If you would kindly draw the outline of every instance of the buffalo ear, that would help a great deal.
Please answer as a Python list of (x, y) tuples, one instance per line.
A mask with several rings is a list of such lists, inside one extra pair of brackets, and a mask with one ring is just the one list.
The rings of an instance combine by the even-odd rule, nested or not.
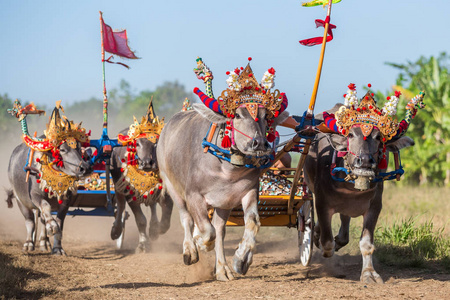
[(280, 115), (272, 120), (274, 120), (273, 125), (275, 127), (284, 122), (289, 116), (289, 112), (285, 111), (283, 111)]
[(402, 137), (398, 139), (393, 139), (389, 141), (386, 143), (386, 147), (387, 151), (392, 152), (398, 152), (400, 149), (415, 145), (414, 140), (409, 137), (405, 136)]
[(195, 103), (193, 104), (192, 105), (193, 109), (203, 117), (211, 122), (219, 124), (222, 124), (226, 122), (227, 118), (224, 116), (215, 112), (207, 107), (202, 103)]
[(335, 149), (338, 151), (344, 152), (347, 151), (347, 137), (344, 136), (339, 134), (334, 133), (332, 134), (326, 134), (330, 137), (329, 140), (331, 143), (334, 149)]

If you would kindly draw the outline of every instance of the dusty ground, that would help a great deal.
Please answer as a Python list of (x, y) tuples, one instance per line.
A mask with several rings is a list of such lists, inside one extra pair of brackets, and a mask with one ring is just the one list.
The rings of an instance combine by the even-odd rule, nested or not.
[[(133, 254), (137, 243), (137, 231), (133, 218), (128, 219), (124, 250), (116, 250), (114, 242), (108, 239), (113, 219), (108, 217), (67, 217), (63, 245), (68, 255), (64, 257), (57, 257), (37, 251), (28, 254), (20, 252), (25, 235), (25, 227), (18, 208), (7, 209), (6, 203), (0, 201), (0, 259), (9, 261), (14, 268), (0, 269), (0, 273), (15, 272), (23, 275), (22, 288), (18, 286), (11, 291), (0, 291), (0, 296), (13, 294), (16, 298), (37, 299), (178, 299), (260, 299), (296, 299), (301, 298), (312, 299), (359, 298), (392, 299), (444, 299), (450, 290), (450, 274), (421, 270), (398, 270), (376, 264), (376, 268), (387, 284), (382, 285), (364, 285), (359, 282), (361, 260), (359, 255), (342, 254), (326, 260), (321, 258), (316, 248), (312, 265), (307, 268), (298, 264), (296, 229), (278, 228), (262, 228), (258, 236), (257, 249), (253, 264), (246, 276), (236, 276), (236, 280), (229, 282), (216, 282), (213, 277), (213, 253), (203, 254), (199, 263), (188, 267), (183, 264), (181, 252), (182, 234), (178, 219), (178, 213), (174, 212), (174, 222), (168, 233), (152, 244), (149, 253)], [(242, 228), (230, 228), (226, 240), (226, 253), (229, 263), (242, 234)]]

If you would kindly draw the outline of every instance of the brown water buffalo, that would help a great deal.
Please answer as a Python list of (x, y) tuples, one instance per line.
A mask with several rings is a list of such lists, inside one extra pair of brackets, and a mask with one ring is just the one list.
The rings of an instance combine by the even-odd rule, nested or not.
[[(89, 175), (92, 170), (90, 166), (83, 158), (81, 154), (81, 146), (88, 141), (84, 129), (59, 116), (59, 103), (54, 110), (46, 131), (46, 135), (39, 138), (32, 138), (25, 129), (23, 138), (25, 143), (16, 147), (11, 156), (8, 169), (8, 175), (12, 190), (8, 191), (8, 206), (12, 208), (12, 198), (16, 198), (19, 207), (26, 220), (27, 238), (23, 248), (24, 252), (34, 250), (36, 221), (39, 215), (44, 226), (39, 238), (41, 250), (46, 250), (49, 244), (48, 236), (54, 235), (54, 242), (52, 250), (52, 254), (60, 255), (65, 254), (61, 244), (64, 220), (76, 189), (76, 181), (82, 177)], [(57, 211), (56, 220), (50, 215), (52, 209)], [(24, 169), (30, 170), (31, 175), (26, 182), (27, 174)], [(25, 119), (22, 119), (22, 128), (26, 127)], [(30, 152), (35, 152), (30, 164)]]
[[(197, 262), (199, 258), (198, 250), (211, 250), (215, 247), (216, 256), (215, 271), (216, 279), (226, 281), (234, 278), (225, 258), (224, 249), (225, 226), (231, 210), (241, 204), (244, 214), (245, 228), (243, 238), (233, 258), (233, 269), (240, 274), (246, 274), (252, 261), (255, 238), (260, 226), (257, 204), (259, 196), (259, 186), (260, 166), (268, 166), (269, 156), (273, 151), (266, 138), (267, 128), (276, 126), (287, 118), (288, 114), (285, 110), (288, 102), (284, 95), (277, 94), (276, 98), (268, 92), (271, 86), (265, 88), (254, 79), (252, 70), (247, 66), (241, 74), (239, 68), (232, 72), (228, 81), (229, 87), (222, 95), (220, 109), (218, 100), (208, 97), (197, 89), (193, 90), (205, 104), (193, 104), (194, 109), (174, 115), (163, 129), (157, 148), (158, 163), (164, 186), (178, 207), (181, 223), (184, 228), (183, 256), (185, 264), (189, 265)], [(206, 137), (213, 122), (219, 127), (212, 136), (208, 149), (216, 154), (205, 153), (202, 142), (207, 142)], [(211, 222), (208, 215), (210, 207), (215, 210)], [(269, 69), (270, 74), (274, 74), (274, 69)], [(232, 137), (231, 144), (228, 137)]]
[[(363, 216), (363, 227), (360, 242), (360, 248), (363, 260), (361, 276), (361, 281), (383, 283), (382, 277), (373, 269), (372, 256), (375, 249), (373, 243), (375, 226), (382, 207), (383, 181), (372, 182), (380, 172), (385, 172), (386, 162), (380, 163), (383, 158), (384, 151), (397, 152), (403, 148), (414, 145), (413, 139), (405, 136), (401, 137), (396, 136), (386, 141), (385, 135), (375, 126), (366, 130), (368, 125), (359, 123), (348, 128), (348, 133), (344, 130), (339, 133), (319, 133), (314, 140), (305, 163), (304, 169), (308, 186), (313, 193), (318, 219), (315, 229), (314, 238), (316, 245), (321, 247), (323, 257), (331, 257), (334, 253), (349, 242), (349, 224), (352, 217)], [(367, 180), (367, 188), (359, 187), (352, 183), (344, 181), (337, 181), (332, 178), (331, 170), (335, 167), (344, 167), (348, 169), (353, 179)], [(340, 213), (341, 226), (338, 234), (333, 238), (331, 223), (332, 216), (336, 213)], [(361, 105), (361, 109), (365, 105), (364, 112), (375, 107), (375, 101), (367, 104)], [(344, 104), (337, 104), (334, 108), (326, 112), (330, 114), (338, 113), (338, 109)], [(377, 116), (381, 116), (381, 110), (375, 110)], [(323, 115), (317, 115), (316, 119), (323, 119)], [(341, 179), (347, 176), (335, 174)], [(379, 126), (385, 123), (379, 122)]]

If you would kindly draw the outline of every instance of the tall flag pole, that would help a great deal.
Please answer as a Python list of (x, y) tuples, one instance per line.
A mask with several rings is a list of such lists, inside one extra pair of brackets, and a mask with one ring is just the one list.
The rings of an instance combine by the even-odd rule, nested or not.
[(104, 22), (102, 17), (102, 13), (103, 12), (99, 11), (100, 15), (101, 35), (101, 49), (102, 67), (103, 89), (103, 130), (105, 135), (107, 136), (108, 116), (108, 102), (106, 86), (105, 73), (105, 59), (104, 38), (104, 34), (103, 30), (104, 26)]
[(113, 62), (110, 60), (114, 57), (112, 55), (107, 59), (105, 59), (105, 51), (110, 53), (124, 58), (133, 59), (138, 59), (133, 51), (129, 48), (126, 30), (118, 31), (113, 31), (111, 27), (105, 23), (102, 16), (102, 12), (100, 10), (101, 39), (101, 43), (103, 84), (103, 134), (107, 137), (108, 115), (108, 102), (105, 78), (105, 62), (119, 64), (128, 68), (129, 68), (126, 64), (118, 62)]
[[(326, 45), (326, 43), (333, 39), (332, 30), (337, 26), (330, 24), (330, 19), (332, 3), (336, 3), (342, 0), (329, 0), (327, 4), (325, 0), (315, 0), (302, 5), (307, 7), (320, 5), (328, 5), (327, 14), (325, 21), (320, 20), (316, 20), (316, 27), (323, 26), (324, 28), (324, 34), (321, 40), (322, 47), (317, 71), (313, 90), (309, 106), (307, 111), (308, 115), (313, 115), (321, 74), (323, 63)], [(300, 44), (307, 46), (311, 46), (316, 45), (320, 43), (320, 37), (315, 37), (317, 38), (313, 38), (300, 41)]]

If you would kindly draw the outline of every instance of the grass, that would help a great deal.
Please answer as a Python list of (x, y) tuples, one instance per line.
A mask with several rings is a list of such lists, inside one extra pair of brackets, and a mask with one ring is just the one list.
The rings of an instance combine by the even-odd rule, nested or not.
[(400, 267), (417, 267), (424, 268), (430, 266), (438, 265), (444, 268), (445, 270), (450, 271), (450, 239), (443, 234), (444, 228), (435, 229), (432, 220), (421, 223), (417, 222), (418, 217), (409, 217), (409, 218), (394, 222), (393, 224), (386, 226), (381, 226), (376, 233), (375, 242), (377, 249), (376, 256), (380, 262), (388, 265)]

